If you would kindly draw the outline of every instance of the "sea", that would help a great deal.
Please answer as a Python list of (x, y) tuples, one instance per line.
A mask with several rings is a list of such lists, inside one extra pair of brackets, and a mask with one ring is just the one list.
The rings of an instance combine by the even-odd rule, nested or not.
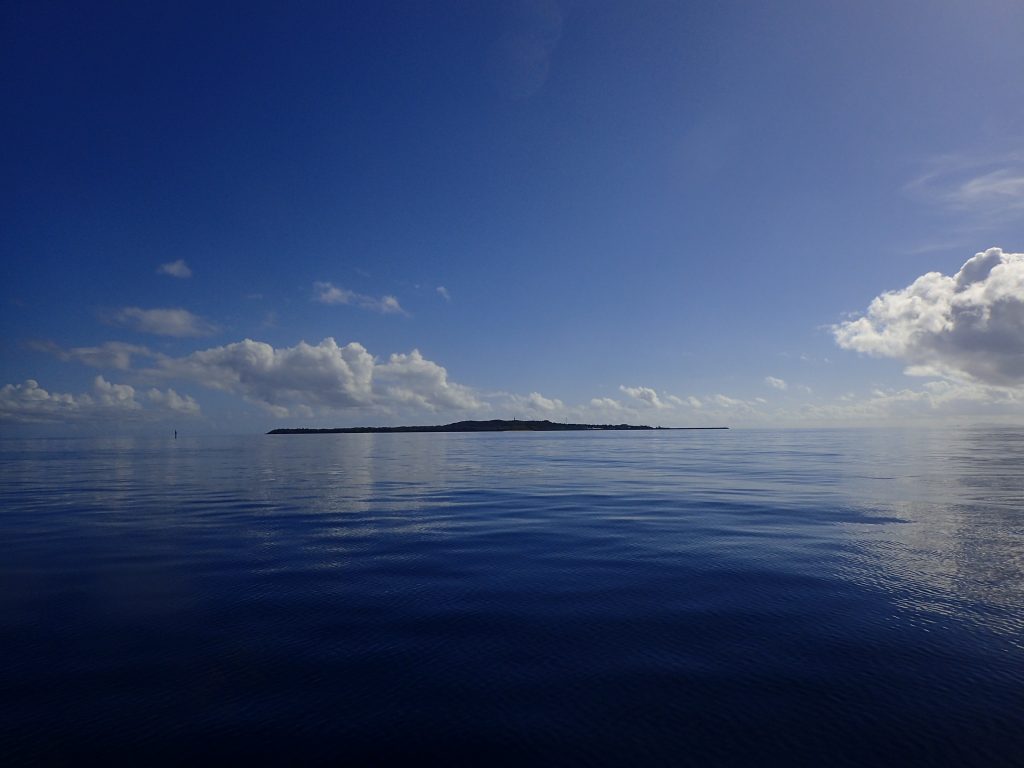
[(275, 763), (293, 765), (851, 765), (1024, 766), (1024, 429), (967, 428), (439, 434), (350, 434), (0, 440), (0, 765)]

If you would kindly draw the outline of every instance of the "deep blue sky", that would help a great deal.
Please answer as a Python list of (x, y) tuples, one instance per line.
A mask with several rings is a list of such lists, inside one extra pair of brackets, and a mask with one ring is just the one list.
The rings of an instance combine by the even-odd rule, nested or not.
[[(832, 327), (865, 312), (873, 298), (933, 271), (953, 276), (974, 253), (1000, 246), (1011, 277), (1018, 273), (1024, 215), (1024, 4), (1013, 2), (928, 2), (488, 3), (6, 3), (0, 10), (3, 168), (0, 385), (8, 384), (0, 414), (8, 422), (147, 425), (177, 412), (195, 429), (257, 429), (280, 423), (368, 423), (532, 414), (670, 423), (818, 423), (913, 417), (998, 418), (1021, 413), (1020, 380), (987, 377), (948, 352), (949, 339), (881, 346), (862, 336), (838, 346)], [(328, 337), (368, 349), (371, 382), (360, 390), (338, 374), (334, 352), (286, 352)], [(80, 352), (112, 342), (149, 350), (122, 366)], [(417, 349), (424, 361), (378, 375), (375, 365)], [(1024, 326), (1010, 322), (995, 353), (1013, 356)], [(247, 338), (270, 345), (267, 361), (255, 364), (237, 344)], [(873, 331), (915, 333), (881, 318)], [(192, 276), (157, 273), (181, 260)], [(167, 389), (193, 402), (168, 406)], [(132, 387), (109, 397), (110, 384)]]

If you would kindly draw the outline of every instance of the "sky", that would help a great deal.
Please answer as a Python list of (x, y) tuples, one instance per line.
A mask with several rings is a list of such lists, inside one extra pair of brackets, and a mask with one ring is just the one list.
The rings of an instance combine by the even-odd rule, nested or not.
[(0, 5), (0, 134), (5, 182), (0, 188), (0, 434), (185, 433), (256, 432), (275, 427), (425, 424), (472, 418), (523, 418), (678, 426), (834, 426), (1024, 422), (1024, 5), (1016, 0), (841, 2), (633, 2), (55, 3), (33, 0)]

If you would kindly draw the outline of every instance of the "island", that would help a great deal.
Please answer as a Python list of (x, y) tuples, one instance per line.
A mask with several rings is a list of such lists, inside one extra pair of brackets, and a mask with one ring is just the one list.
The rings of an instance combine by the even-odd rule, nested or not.
[(689, 430), (723, 430), (729, 427), (655, 427), (644, 425), (614, 424), (605, 424), (601, 425), (553, 422), (549, 420), (519, 420), (495, 419), (482, 421), (475, 420), (461, 421), (442, 425), (380, 427), (304, 428), (279, 428), (271, 430), (266, 434), (327, 434), (350, 433), (358, 434), (373, 433), (454, 433), (477, 432), (553, 432), (576, 431), (648, 431)]

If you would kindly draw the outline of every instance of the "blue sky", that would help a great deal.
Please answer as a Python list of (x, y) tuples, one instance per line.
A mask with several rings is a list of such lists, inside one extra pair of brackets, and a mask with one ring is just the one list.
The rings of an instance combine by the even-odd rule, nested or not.
[(1024, 4), (929, 2), (501, 3), (91, 4), (12, 2), (0, 9), (4, 164), (0, 289), (0, 425), (6, 431), (130, 430), (255, 431), (274, 426), (418, 423), (510, 416), (666, 424), (788, 425), (965, 422), (1024, 418)]

